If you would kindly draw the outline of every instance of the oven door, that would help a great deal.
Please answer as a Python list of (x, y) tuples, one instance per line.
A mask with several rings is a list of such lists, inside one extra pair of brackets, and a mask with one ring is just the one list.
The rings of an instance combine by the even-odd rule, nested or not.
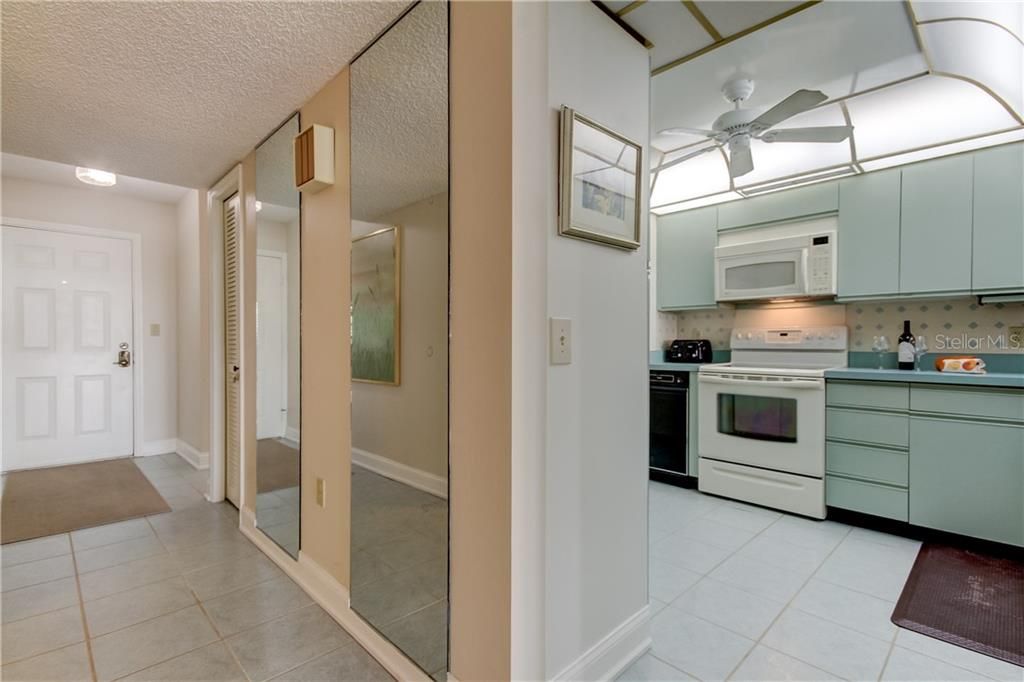
[(733, 373), (723, 374), (700, 372), (699, 377), (699, 427), (698, 440), (700, 457), (814, 477), (823, 477), (825, 458), (825, 379)]
[(806, 248), (792, 248), (783, 250), (731, 255), (721, 255), (716, 258), (716, 299), (720, 301), (744, 300), (785, 297), (802, 297), (807, 295), (806, 272)]

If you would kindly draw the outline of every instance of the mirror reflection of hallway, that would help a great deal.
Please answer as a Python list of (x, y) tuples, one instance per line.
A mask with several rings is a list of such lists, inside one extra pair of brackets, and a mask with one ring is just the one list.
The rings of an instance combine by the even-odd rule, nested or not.
[(300, 415), (299, 395), (300, 377), (299, 343), (300, 261), (300, 200), (293, 181), (293, 138), (299, 131), (298, 115), (294, 115), (256, 149), (256, 375), (257, 487), (256, 526), (291, 555), (297, 557), (299, 547)]

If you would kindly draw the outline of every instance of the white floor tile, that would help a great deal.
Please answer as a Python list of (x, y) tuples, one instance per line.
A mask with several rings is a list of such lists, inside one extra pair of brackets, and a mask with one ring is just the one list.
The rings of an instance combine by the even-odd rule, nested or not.
[(729, 680), (744, 682), (761, 682), (781, 680), (807, 682), (822, 682), (834, 680), (835, 676), (822, 670), (762, 645), (758, 645), (750, 653)]
[(915, 555), (905, 549), (872, 542), (847, 538), (836, 549), (823, 564), (815, 576), (820, 579), (889, 601), (896, 601), (901, 593), (914, 561)]
[[(694, 520), (681, 526), (676, 535), (688, 538), (730, 551), (735, 551), (753, 538), (756, 533), (712, 520), (711, 516), (706, 516)], [(720, 508), (713, 513), (718, 514)]]
[(895, 641), (897, 645), (949, 664), (969, 670), (994, 679), (1010, 682), (1024, 682), (1024, 669), (1001, 660), (905, 629), (900, 628)]
[(735, 554), (781, 568), (792, 570), (804, 575), (810, 575), (821, 565), (832, 550), (824, 547), (816, 548), (802, 547), (778, 538), (770, 537), (760, 534)]
[(782, 517), (781, 513), (759, 507), (733, 502), (728, 502), (716, 508), (705, 516), (707, 519), (755, 533), (759, 533)]
[(896, 682), (937, 682), (941, 681), (958, 682), (965, 682), (969, 680), (988, 680), (989, 678), (900, 647), (894, 647), (880, 679)]
[(813, 549), (825, 548), (830, 549), (836, 547), (851, 530), (850, 526), (830, 521), (820, 521), (787, 515), (764, 530), (764, 536), (781, 539), (796, 545)]
[(655, 657), (649, 653), (642, 656), (630, 666), (616, 679), (621, 682), (669, 682), (694, 680), (694, 678)]
[(710, 578), (705, 577), (673, 602), (669, 608), (677, 608), (697, 616), (749, 638), (756, 640), (766, 631), (773, 621), (784, 608), (785, 604), (760, 597)]
[(895, 604), (875, 597), (816, 579), (812, 579), (793, 600), (791, 607), (850, 628), (859, 632), (888, 641), (892, 640), (896, 633), (896, 626), (890, 621)]
[(753, 641), (692, 615), (670, 607), (658, 614), (652, 622), (653, 655), (677, 668), (702, 680), (723, 680), (735, 668), (754, 645)]
[(724, 549), (675, 533), (660, 541), (652, 548), (651, 555), (653, 559), (661, 560), (676, 566), (702, 574), (709, 572), (732, 553), (728, 550)]
[(708, 575), (713, 578), (729, 584), (742, 590), (764, 598), (786, 603), (802, 588), (810, 573), (802, 573), (789, 569), (780, 568), (760, 561), (756, 561), (743, 556), (733, 555)]
[(848, 680), (876, 680), (880, 674), (890, 647), (889, 642), (874, 638), (811, 615), (792, 609), (787, 609), (771, 628), (762, 640), (765, 645)]
[(655, 559), (650, 562), (650, 579), (649, 588), (650, 596), (663, 602), (668, 603), (675, 599), (697, 582), (702, 577), (698, 573), (674, 566), (663, 561)]

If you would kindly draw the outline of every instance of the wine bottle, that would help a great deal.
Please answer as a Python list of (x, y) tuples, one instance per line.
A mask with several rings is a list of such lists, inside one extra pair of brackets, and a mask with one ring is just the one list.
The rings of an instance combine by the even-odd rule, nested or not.
[(898, 368), (901, 370), (913, 370), (915, 365), (915, 344), (916, 340), (910, 329), (910, 321), (905, 319), (903, 332), (898, 338)]

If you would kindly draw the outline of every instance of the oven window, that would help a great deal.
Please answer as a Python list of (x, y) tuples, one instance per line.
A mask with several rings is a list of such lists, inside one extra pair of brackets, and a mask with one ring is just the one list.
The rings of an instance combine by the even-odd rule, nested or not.
[(789, 443), (795, 443), (797, 439), (797, 399), (731, 394), (718, 394), (718, 431), (724, 434), (751, 439)]
[(725, 269), (725, 286), (728, 291), (735, 291), (770, 289), (781, 287), (791, 287), (797, 284), (797, 275), (796, 262), (792, 260), (770, 262), (762, 262), (745, 265), (730, 266)]

